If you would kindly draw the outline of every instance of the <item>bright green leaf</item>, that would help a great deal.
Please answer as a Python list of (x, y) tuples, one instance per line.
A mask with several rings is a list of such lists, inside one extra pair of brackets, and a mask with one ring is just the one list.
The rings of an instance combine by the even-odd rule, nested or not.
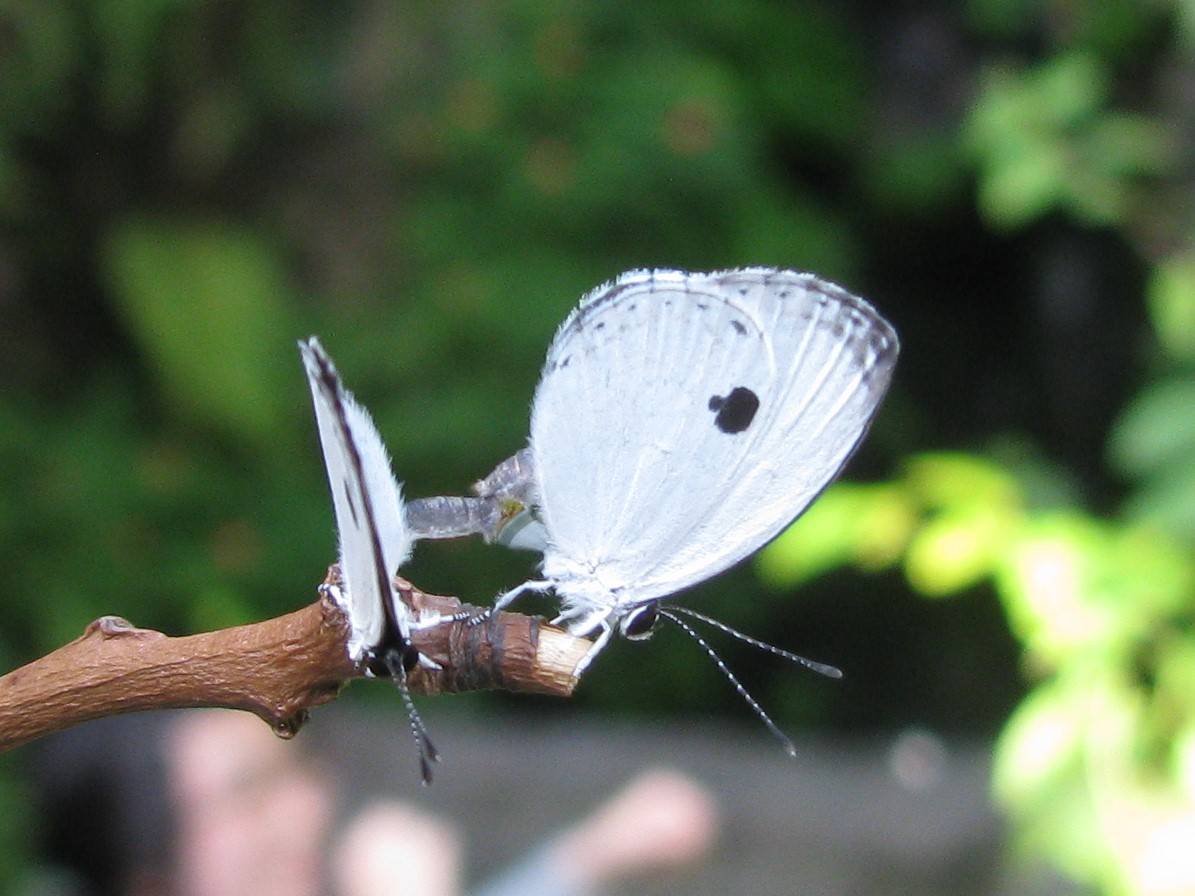
[(1005, 549), (1010, 536), (1018, 524), (1018, 517), (999, 504), (980, 505), (941, 514), (922, 527), (912, 539), (905, 560), (906, 575), (914, 588), (927, 596), (940, 596), (955, 593), (977, 583), (992, 572), (993, 565)]
[(1056, 680), (1036, 688), (1016, 709), (1006, 724), (996, 745), (992, 787), (997, 800), (1005, 806), (1021, 808), (1058, 787), (1061, 780), (1073, 773), (1082, 756), (1084, 733), (1084, 721), (1081, 703), (1074, 692)]
[(960, 453), (920, 454), (907, 461), (905, 478), (913, 495), (928, 508), (940, 510), (980, 505), (1010, 507), (1020, 506), (1019, 484), (1001, 467), (979, 456)]
[(832, 487), (797, 521), (784, 532), (758, 556), (756, 567), (760, 578), (771, 587), (790, 587), (841, 565), (852, 563), (868, 569), (879, 569), (897, 560), (916, 524), (916, 510), (903, 489), (895, 486), (863, 486), (844, 483)]
[(1175, 777), (1181, 790), (1189, 801), (1195, 804), (1195, 719), (1175, 740), (1174, 755), (1174, 769)]
[(1070, 666), (1065, 674), (1038, 687), (1014, 712), (997, 741), (992, 779), (995, 798), (1015, 819), (1019, 847), (1044, 856), (1076, 880), (1107, 885), (1122, 874), (1108, 843), (1107, 819), (1100, 816), (1111, 805), (1122, 805), (1130, 796), (1120, 775), (1131, 765), (1132, 743), (1141, 721), (1141, 702), (1107, 667), (1080, 663)]
[(1030, 152), (990, 165), (979, 186), (979, 206), (985, 217), (997, 227), (1009, 229), (1025, 224), (1043, 214), (1055, 205), (1063, 194), (1068, 162), (1064, 148), (1058, 145), (1041, 142)]
[(1188, 362), (1195, 360), (1195, 253), (1184, 253), (1166, 259), (1154, 267), (1148, 288), (1147, 298), (1155, 332), (1162, 347), (1174, 360)]
[(1079, 649), (1106, 640), (1114, 621), (1112, 609), (1093, 603), (1090, 592), (1094, 563), (1110, 547), (1106, 534), (1096, 522), (1077, 514), (1057, 514), (1033, 523), (1014, 542), (998, 568), (997, 582), (1014, 632), (1032, 652), (1050, 663), (1059, 663)]

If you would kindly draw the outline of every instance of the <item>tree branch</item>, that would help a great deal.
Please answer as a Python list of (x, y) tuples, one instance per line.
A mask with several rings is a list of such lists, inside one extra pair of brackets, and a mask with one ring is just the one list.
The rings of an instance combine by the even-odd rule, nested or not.
[[(251, 711), (267, 722), (280, 737), (294, 737), (312, 708), (335, 699), (346, 680), (366, 674), (349, 659), (346, 648), (349, 626), (343, 612), (330, 600), (323, 598), (303, 609), (268, 621), (185, 637), (168, 637), (160, 632), (137, 628), (118, 616), (104, 616), (92, 622), (78, 639), (0, 678), (0, 752), (86, 720), (132, 711), (192, 707), (221, 707)], [(573, 671), (591, 644), (533, 617), (499, 611), (476, 626), (460, 620), (413, 631), (411, 640), (420, 652), (440, 665), (439, 671), (418, 666), (407, 678), (412, 694), (438, 694), (488, 689), (569, 696), (577, 682)], [(447, 615), (473, 609), (455, 598), (425, 594), (403, 579), (395, 580), (417, 617), (430, 611)]]

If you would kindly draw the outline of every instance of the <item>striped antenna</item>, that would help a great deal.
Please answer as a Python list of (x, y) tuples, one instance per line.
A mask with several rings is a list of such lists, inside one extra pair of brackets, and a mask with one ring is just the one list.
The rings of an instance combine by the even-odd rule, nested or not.
[(679, 627), (702, 647), (717, 667), (729, 680), (737, 692), (748, 704), (765, 725), (780, 742), (786, 753), (791, 757), (795, 758), (797, 754), (794, 744), (777, 726), (762, 707), (745, 688), (708, 643), (687, 623), (668, 609), (661, 607), (659, 611), (661, 616), (668, 619)]

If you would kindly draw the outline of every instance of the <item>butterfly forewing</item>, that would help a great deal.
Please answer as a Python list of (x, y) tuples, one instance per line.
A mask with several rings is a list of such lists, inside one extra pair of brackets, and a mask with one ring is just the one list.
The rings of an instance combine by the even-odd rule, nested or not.
[(387, 632), (388, 614), (404, 642), (409, 632), (409, 614), (395, 593), (390, 578), (411, 552), (411, 539), (405, 523), (399, 485), (394, 478), (386, 449), (369, 415), (343, 387), (331, 361), (315, 338), (300, 344), (311, 390), (337, 523), (341, 570), (352, 629), (348, 653), (359, 661), (368, 650), (380, 645)]
[(865, 302), (809, 275), (766, 269), (746, 269), (712, 274), (636, 272), (592, 293), (560, 330), (550, 350), (532, 412), (532, 440), (544, 522), (552, 540), (546, 559), (561, 558), (596, 575), (606, 587), (624, 589), (618, 602), (636, 603), (693, 585), (753, 553), (802, 512), (839, 471), (864, 435), (889, 383), (898, 348), (895, 333)]

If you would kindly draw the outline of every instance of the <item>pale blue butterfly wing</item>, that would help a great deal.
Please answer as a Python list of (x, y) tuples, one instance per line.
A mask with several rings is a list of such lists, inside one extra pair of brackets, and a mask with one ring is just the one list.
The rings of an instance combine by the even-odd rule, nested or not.
[(560, 328), (551, 347), (533, 405), (531, 439), (539, 511), (548, 537), (543, 571), (569, 610), (627, 609), (693, 585), (733, 565), (760, 548), (799, 515), (839, 472), (866, 432), (890, 382), (898, 350), (897, 334), (866, 302), (812, 275), (753, 267), (704, 275), (669, 271), (631, 272), (591, 293)]

